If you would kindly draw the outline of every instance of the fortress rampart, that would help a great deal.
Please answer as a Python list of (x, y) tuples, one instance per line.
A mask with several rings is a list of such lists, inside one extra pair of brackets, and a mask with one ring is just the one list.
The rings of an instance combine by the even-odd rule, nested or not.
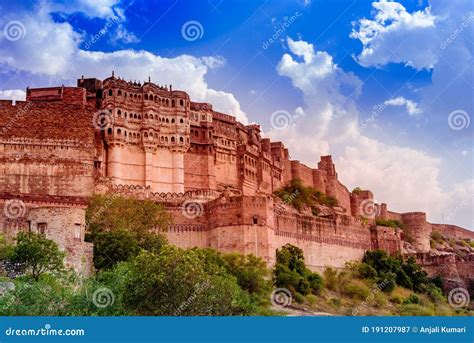
[[(90, 267), (92, 247), (84, 241), (84, 213), (89, 197), (95, 193), (107, 193), (161, 202), (172, 215), (173, 221), (165, 232), (170, 242), (182, 247), (210, 247), (226, 252), (252, 253), (263, 258), (270, 264), (275, 263), (275, 250), (288, 243), (302, 247), (309, 266), (316, 271), (328, 266), (342, 268), (347, 261), (360, 260), (367, 249), (382, 249), (391, 254), (406, 253), (405, 246), (410, 243), (425, 265), (434, 270), (440, 263), (454, 267), (459, 277), (471, 277), (473, 260), (452, 261), (448, 258), (432, 263), (430, 259), (430, 237), (433, 230), (457, 239), (474, 239), (474, 233), (455, 226), (427, 223), (425, 214), (420, 212), (400, 213), (389, 211), (386, 204), (374, 204), (372, 191), (366, 190), (349, 191), (340, 181), (331, 156), (322, 156), (315, 169), (290, 159), (288, 150), (282, 142), (274, 142), (262, 137), (259, 125), (245, 125), (236, 121), (234, 116), (215, 111), (211, 104), (192, 101), (187, 93), (150, 82), (138, 83), (112, 76), (104, 80), (81, 78), (75, 87), (28, 88), (26, 102), (0, 101), (0, 204), (5, 209), (0, 217), (0, 231), (11, 237), (21, 230), (40, 232), (55, 240), (68, 255), (68, 263), (77, 270), (86, 272)], [(336, 200), (335, 206), (318, 205), (316, 213), (305, 209), (299, 212), (273, 194), (295, 178)], [(404, 230), (376, 225), (380, 219), (400, 221)]]

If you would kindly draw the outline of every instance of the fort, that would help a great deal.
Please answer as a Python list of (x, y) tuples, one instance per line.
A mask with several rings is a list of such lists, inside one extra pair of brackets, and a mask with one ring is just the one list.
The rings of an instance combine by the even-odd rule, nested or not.
[[(95, 193), (106, 193), (156, 201), (172, 213), (173, 220), (165, 234), (170, 242), (181, 247), (209, 247), (224, 252), (238, 252), (260, 256), (270, 265), (274, 263), (276, 250), (289, 242), (303, 249), (307, 263), (311, 269), (319, 271), (328, 266), (343, 268), (346, 262), (360, 260), (368, 249), (383, 249), (389, 253), (415, 257), (431, 275), (441, 274), (456, 284), (472, 287), (474, 276), (474, 249), (466, 246), (464, 254), (436, 249), (430, 239), (434, 230), (448, 239), (474, 241), (474, 232), (452, 225), (428, 223), (425, 212), (398, 213), (389, 211), (386, 204), (375, 204), (370, 190), (349, 190), (340, 182), (331, 156), (322, 156), (314, 169), (290, 158), (288, 150), (282, 142), (274, 142), (262, 137), (259, 125), (244, 125), (230, 115), (215, 111), (211, 104), (193, 102), (186, 92), (148, 82), (141, 83), (126, 81), (113, 75), (104, 80), (83, 77), (77, 81), (77, 87), (28, 88), (26, 101), (0, 101), (0, 209), (0, 232), (12, 239), (21, 229), (39, 232), (56, 241), (67, 254), (67, 263), (80, 273), (91, 272), (92, 244), (84, 241), (85, 228), (85, 211), (89, 198)], [(300, 179), (304, 185), (313, 187), (337, 202), (331, 206), (317, 204), (317, 211), (297, 210), (290, 203), (274, 195), (275, 191), (285, 186), (293, 179)], [(403, 229), (377, 225), (385, 219), (403, 223)]]

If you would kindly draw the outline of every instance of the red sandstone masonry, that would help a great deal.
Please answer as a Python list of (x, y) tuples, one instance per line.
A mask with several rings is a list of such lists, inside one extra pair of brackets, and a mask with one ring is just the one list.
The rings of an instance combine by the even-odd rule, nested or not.
[[(255, 254), (274, 264), (276, 250), (287, 243), (301, 246), (311, 268), (319, 271), (326, 266), (342, 268), (347, 261), (360, 260), (366, 250), (379, 248), (391, 253), (403, 252), (403, 233), (398, 230), (374, 226), (375, 218), (362, 219), (361, 204), (366, 200), (373, 200), (373, 194), (368, 190), (353, 194), (340, 182), (331, 156), (323, 156), (315, 169), (289, 158), (289, 152), (283, 143), (262, 139), (259, 124), (245, 125), (236, 121), (234, 116), (214, 111), (211, 104), (193, 102), (185, 92), (147, 82), (143, 84), (124, 80), (113, 76), (104, 80), (81, 78), (77, 87), (28, 88), (26, 102), (17, 102), (15, 107), (8, 101), (0, 101), (0, 199), (23, 199), (29, 209), (48, 207), (37, 212), (59, 229), (61, 223), (74, 226), (68, 213), (83, 205), (94, 191), (107, 192), (163, 203), (175, 219), (167, 233), (170, 242), (183, 247), (210, 247), (220, 250)], [(377, 219), (395, 219), (404, 223), (416, 249), (429, 256), (429, 241), (432, 230), (438, 230), (448, 237), (474, 239), (474, 233), (454, 226), (427, 223), (425, 214), (416, 212), (404, 214), (388, 211), (386, 204), (381, 204)], [(338, 200), (338, 209), (323, 208), (319, 218), (304, 212), (300, 213), (271, 195), (294, 177)], [(82, 268), (81, 254), (89, 255), (90, 246), (71, 240), (71, 229), (50, 231), (50, 236), (66, 250), (75, 268)], [(431, 260), (425, 257), (423, 263), (435, 271), (443, 262), (464, 278), (471, 277), (472, 261)], [(112, 124), (103, 130), (93, 129), (92, 120), (97, 110), (109, 114)], [(13, 221), (0, 217), (3, 231), (15, 232), (26, 227), (26, 220)], [(197, 202), (203, 209), (197, 217), (186, 216), (182, 206), (185, 201)]]

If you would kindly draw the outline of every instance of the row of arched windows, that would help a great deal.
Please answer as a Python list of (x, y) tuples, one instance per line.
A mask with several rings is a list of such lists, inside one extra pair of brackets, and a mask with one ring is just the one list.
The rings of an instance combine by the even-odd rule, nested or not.
[[(179, 144), (184, 144), (184, 137), (180, 136), (176, 138), (172, 135), (169, 139), (168, 136), (160, 136), (156, 133), (150, 132), (151, 133), (145, 132), (144, 131), (143, 136), (146, 139), (154, 138), (157, 139), (159, 138), (160, 142), (165, 143), (170, 143), (168, 142), (174, 143), (179, 142)], [(130, 132), (128, 136), (131, 139), (140, 139), (141, 135), (140, 133)], [(121, 136), (122, 135), (122, 131), (119, 127), (116, 131), (117, 136)], [(114, 129), (110, 128), (108, 130), (108, 135), (112, 135)], [(127, 137), (127, 132), (128, 131), (124, 130), (124, 137)], [(189, 143), (189, 138), (187, 138), (187, 143)]]
[[(175, 120), (175, 118), (160, 117), (158, 115), (148, 114), (144, 113), (144, 119), (159, 120), (160, 122), (167, 123), (173, 123), (178, 122), (182, 124), (184, 124), (184, 119), (182, 118)], [(129, 119), (136, 119), (141, 120), (141, 115), (139, 114), (129, 113), (128, 116)], [(118, 117), (122, 117), (122, 112), (119, 108), (119, 110), (117, 110), (117, 115)], [(127, 119), (127, 112), (123, 112), (124, 119)]]
[[(161, 106), (172, 107), (176, 107), (177, 103), (181, 107), (185, 107), (185, 102), (183, 99), (179, 99), (179, 101), (172, 99), (171, 100), (166, 98), (161, 98), (156, 95), (150, 94), (144, 94), (144, 100), (148, 100), (158, 102)], [(126, 98), (140, 100), (142, 99), (142, 95), (135, 93), (128, 93), (124, 91), (123, 94), (121, 89), (118, 89), (116, 93), (118, 97), (123, 95), (125, 99)], [(104, 99), (107, 95), (110, 96), (114, 96), (114, 90), (109, 88), (108, 92), (104, 92), (103, 97)], [(189, 101), (186, 101), (186, 106), (189, 107), (190, 105)]]

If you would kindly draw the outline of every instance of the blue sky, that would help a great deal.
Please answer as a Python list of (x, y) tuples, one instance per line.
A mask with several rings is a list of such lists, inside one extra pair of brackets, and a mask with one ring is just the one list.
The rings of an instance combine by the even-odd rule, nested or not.
[(1, 0), (0, 9), (0, 96), (4, 98), (21, 97), (26, 87), (72, 84), (81, 76), (104, 78), (114, 69), (116, 74), (129, 79), (144, 80), (151, 76), (155, 83), (170, 84), (189, 92), (196, 101), (209, 101), (218, 110), (235, 115), (242, 121), (260, 123), (265, 136), (285, 141), (293, 157), (314, 167), (322, 154), (333, 154), (341, 180), (351, 189), (356, 186), (372, 189), (377, 200), (398, 211), (421, 210), (428, 212), (429, 219), (473, 227), (473, 125), (470, 120), (474, 112), (473, 99), (473, 5), (468, 1), (360, 1), (298, 0), (290, 1), (164, 0), (160, 1), (118, 0), (27, 1), (15, 2)]

